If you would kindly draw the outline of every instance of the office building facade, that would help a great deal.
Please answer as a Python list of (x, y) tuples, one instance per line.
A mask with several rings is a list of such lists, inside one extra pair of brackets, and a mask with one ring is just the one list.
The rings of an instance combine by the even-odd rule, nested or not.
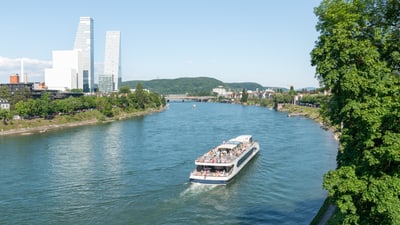
[(81, 52), (81, 59), (79, 67), (78, 76), (78, 88), (83, 89), (84, 92), (94, 92), (94, 25), (92, 17), (80, 17), (78, 29), (76, 35), (74, 46), (74, 50), (77, 50)]
[(113, 92), (115, 88), (114, 85), (114, 76), (111, 74), (100, 74), (99, 77), (99, 82), (98, 87), (100, 92), (108, 94), (109, 93)]
[(106, 34), (105, 55), (104, 66), (104, 74), (111, 75), (113, 76), (113, 91), (117, 91), (120, 87), (122, 79), (121, 72), (121, 35), (120, 31), (107, 31)]
[(45, 69), (45, 83), (47, 87), (51, 90), (67, 91), (73, 89), (83, 89), (79, 84), (79, 75), (80, 71), (81, 51), (79, 50), (64, 50), (60, 51), (52, 51), (52, 68)]

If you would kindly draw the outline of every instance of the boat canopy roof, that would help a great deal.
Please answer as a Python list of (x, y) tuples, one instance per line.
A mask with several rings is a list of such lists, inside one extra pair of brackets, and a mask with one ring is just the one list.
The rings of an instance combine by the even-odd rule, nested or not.
[(241, 135), (235, 138), (230, 140), (231, 141), (236, 141), (244, 143), (247, 142), (252, 142), (252, 136), (250, 135)]
[(225, 143), (228, 144), (236, 145), (236, 146), (240, 144), (242, 142), (232, 139), (227, 142)]
[(247, 143), (252, 142), (252, 136), (250, 135), (241, 135), (237, 137), (229, 140), (230, 141), (225, 142), (217, 147), (218, 151), (230, 151), (236, 148), (241, 144), (243, 143)]
[(222, 144), (218, 146), (218, 150), (221, 151), (229, 151), (237, 147), (240, 143), (241, 142), (232, 143), (229, 142)]

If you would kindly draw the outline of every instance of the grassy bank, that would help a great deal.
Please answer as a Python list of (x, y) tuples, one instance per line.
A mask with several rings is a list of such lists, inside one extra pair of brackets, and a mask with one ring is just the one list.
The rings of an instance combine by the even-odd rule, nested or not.
[(320, 109), (318, 108), (303, 106), (296, 105), (290, 104), (285, 104), (280, 111), (284, 112), (288, 112), (288, 116), (303, 116), (307, 118), (309, 118), (321, 123), (322, 122), (322, 118), (320, 114)]
[(132, 112), (128, 113), (123, 112), (113, 117), (105, 117), (103, 114), (96, 110), (89, 111), (78, 113), (72, 115), (68, 115), (56, 116), (51, 119), (45, 119), (41, 118), (26, 120), (14, 120), (10, 121), (6, 124), (2, 123), (0, 125), (0, 135), (7, 135), (28, 134), (40, 132), (45, 132), (49, 130), (65, 128), (66, 127), (73, 127), (78, 126), (89, 125), (108, 122), (140, 116), (163, 110), (163, 108), (158, 109), (149, 109), (137, 111)]

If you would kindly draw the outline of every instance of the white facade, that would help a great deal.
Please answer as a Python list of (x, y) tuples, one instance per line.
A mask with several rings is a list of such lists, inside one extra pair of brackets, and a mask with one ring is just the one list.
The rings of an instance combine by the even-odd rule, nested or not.
[(107, 31), (106, 34), (105, 54), (104, 67), (104, 74), (111, 74), (113, 77), (113, 83), (114, 91), (118, 90), (120, 87), (120, 83), (122, 79), (121, 74), (121, 60), (120, 62), (121, 56), (121, 35), (120, 31)]
[(79, 85), (79, 71), (80, 65), (79, 65), (81, 54), (80, 50), (66, 50), (62, 51), (52, 51), (53, 57), (53, 67), (45, 70), (45, 83), (49, 90), (59, 90), (63, 91), (69, 89), (73, 89), (82, 88)]
[(227, 93), (226, 89), (222, 86), (218, 86), (217, 88), (213, 88), (212, 92), (217, 93), (218, 97), (219, 96), (225, 97), (227, 94)]
[(81, 62), (80, 67), (78, 71), (78, 88), (83, 89), (84, 92), (94, 92), (94, 38), (93, 19), (89, 17), (80, 17), (80, 20), (78, 28), (74, 45), (74, 50), (78, 50), (81, 51)]
[(5, 99), (0, 99), (0, 110), (9, 110), (10, 108), (10, 106), (9, 102)]

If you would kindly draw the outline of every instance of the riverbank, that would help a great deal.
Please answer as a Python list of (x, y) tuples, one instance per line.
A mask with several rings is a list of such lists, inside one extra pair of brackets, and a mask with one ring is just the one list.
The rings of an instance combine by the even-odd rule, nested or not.
[(130, 113), (120, 113), (119, 115), (109, 118), (106, 117), (96, 110), (79, 113), (73, 115), (69, 115), (57, 116), (51, 119), (45, 119), (41, 118), (28, 120), (16, 120), (10, 121), (7, 125), (3, 124), (0, 125), (0, 136), (15, 135), (29, 135), (37, 133), (44, 133), (53, 130), (82, 126), (99, 124), (100, 123), (107, 123), (112, 122), (118, 120), (122, 120), (140, 116), (148, 115), (149, 114), (163, 111), (166, 107), (159, 107), (161, 108), (142, 110), (144, 111), (137, 111)]
[[(288, 113), (288, 117), (302, 116), (313, 120), (319, 123), (323, 129), (330, 130), (336, 140), (339, 140), (339, 136), (340, 134), (335, 127), (327, 126), (322, 119), (319, 108), (315, 108), (303, 106), (289, 104), (285, 104), (277, 111), (284, 112)], [(323, 225), (334, 224), (333, 220), (335, 216), (336, 206), (329, 202), (331, 201), (327, 198), (314, 218), (309, 225)]]
[(335, 127), (333, 127), (324, 122), (322, 117), (320, 113), (320, 108), (309, 107), (290, 104), (285, 104), (277, 111), (282, 112), (286, 112), (288, 116), (289, 117), (293, 117), (300, 116), (311, 119), (319, 123), (323, 129), (331, 131), (333, 135), (336, 140), (339, 140), (339, 136), (340, 134)]

